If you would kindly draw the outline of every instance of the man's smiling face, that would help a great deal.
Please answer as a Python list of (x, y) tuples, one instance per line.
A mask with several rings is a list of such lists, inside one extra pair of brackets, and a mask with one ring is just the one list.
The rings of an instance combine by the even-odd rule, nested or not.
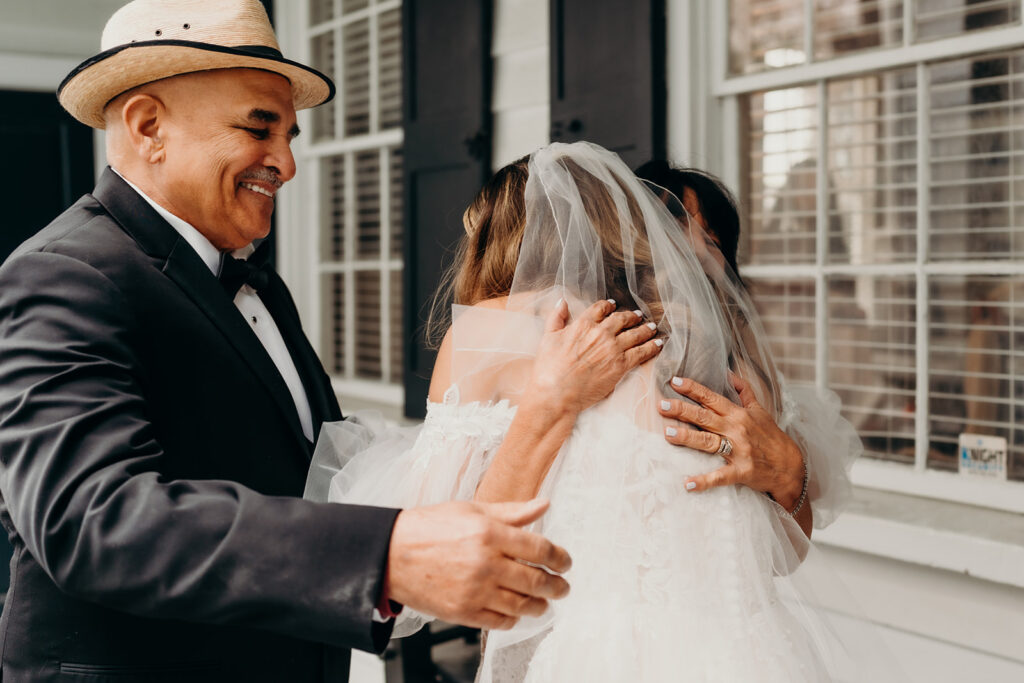
[(166, 88), (161, 88), (160, 96), (165, 108), (165, 117), (160, 126), (160, 136), (166, 154), (160, 174), (160, 191), (171, 212), (190, 223), (221, 250), (234, 250), (269, 234), (275, 194), (282, 185), (293, 177), (297, 168), (289, 144), (298, 133), (290, 83), (281, 75), (253, 69), (227, 69), (191, 74), (168, 79)]

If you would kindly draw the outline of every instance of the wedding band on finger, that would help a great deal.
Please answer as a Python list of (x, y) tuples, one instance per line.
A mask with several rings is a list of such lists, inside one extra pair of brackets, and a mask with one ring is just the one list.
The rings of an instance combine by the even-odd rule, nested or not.
[(720, 437), (720, 443), (718, 448), (713, 455), (727, 456), (731, 454), (733, 449), (731, 442), (726, 436), (722, 435)]

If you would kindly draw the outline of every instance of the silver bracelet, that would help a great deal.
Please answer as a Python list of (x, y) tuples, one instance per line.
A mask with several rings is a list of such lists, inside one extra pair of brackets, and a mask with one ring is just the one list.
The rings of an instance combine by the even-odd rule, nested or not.
[(792, 511), (793, 512), (786, 512), (786, 514), (792, 517), (796, 516), (804, 505), (807, 499), (809, 484), (809, 469), (807, 463), (806, 458), (802, 458), (803, 469), (804, 471), (802, 487), (801, 492)]

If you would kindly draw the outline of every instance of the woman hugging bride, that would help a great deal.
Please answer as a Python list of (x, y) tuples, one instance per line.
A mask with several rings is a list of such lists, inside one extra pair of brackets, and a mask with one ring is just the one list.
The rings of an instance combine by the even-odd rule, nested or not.
[[(810, 488), (816, 511), (835, 507), (846, 487), (849, 448), (836, 439), (857, 441), (832, 404), (796, 405), (781, 381), (745, 289), (717, 250), (717, 243), (668, 191), (641, 182), (616, 155), (593, 144), (552, 144), (498, 171), (464, 214), (466, 232), (451, 278), (455, 306), (439, 325), (445, 329), (432, 379), (425, 423), (414, 429), (384, 429), (367, 417), (324, 425), (308, 488), (331, 501), (409, 507), (455, 500), (503, 501), (547, 497), (551, 508), (534, 528), (571, 553), (574, 567), (564, 575), (572, 591), (541, 614), (486, 635), (478, 681), (558, 681), (820, 681), (849, 676), (826, 621), (799, 589), (809, 551), (810, 510), (798, 515)], [(730, 405), (755, 406), (790, 431), (804, 453), (793, 496), (750, 485), (708, 486), (702, 475), (731, 466), (732, 442), (710, 433), (706, 451), (674, 444), (665, 438), (690, 427), (677, 419), (708, 410), (685, 397), (698, 389)], [(402, 611), (395, 635), (412, 633), (431, 617)]]

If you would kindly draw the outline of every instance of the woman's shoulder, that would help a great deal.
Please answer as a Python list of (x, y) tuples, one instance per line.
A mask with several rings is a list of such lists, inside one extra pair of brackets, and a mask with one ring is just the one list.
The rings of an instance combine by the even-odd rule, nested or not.
[(483, 300), (472, 305), (472, 308), (493, 309), (506, 310), (509, 298), (508, 296), (503, 296), (490, 299)]

